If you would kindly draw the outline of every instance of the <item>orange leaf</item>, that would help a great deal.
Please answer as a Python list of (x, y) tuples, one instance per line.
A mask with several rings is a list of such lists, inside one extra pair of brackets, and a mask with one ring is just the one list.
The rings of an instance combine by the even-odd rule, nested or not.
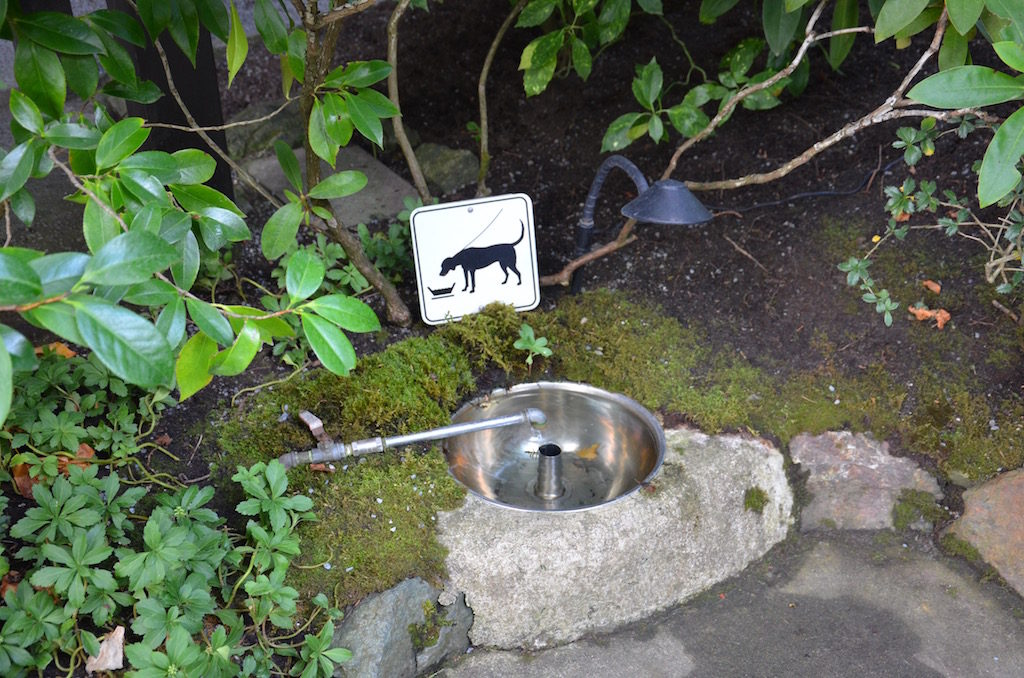
[(951, 319), (950, 313), (944, 309), (939, 309), (936, 313), (935, 317), (936, 323), (936, 327), (940, 330), (942, 330), (947, 322)]
[(925, 307), (916, 307), (912, 306), (907, 309), (917, 320), (921, 321), (930, 319), (936, 316), (936, 312), (928, 309)]
[(326, 464), (322, 463), (314, 463), (309, 465), (311, 471), (327, 473), (334, 473), (334, 469)]
[(168, 433), (163, 433), (154, 440), (155, 443), (163, 447), (167, 447), (172, 443), (172, 439)]
[(72, 464), (84, 469), (89, 465), (89, 461), (95, 456), (95, 452), (92, 447), (85, 443), (81, 443), (74, 458), (66, 457), (62, 455), (58, 460), (58, 470), (66, 475), (68, 474), (68, 466)]
[(576, 453), (578, 458), (587, 461), (596, 459), (598, 450), (598, 444), (596, 443), (588, 447), (581, 449)]
[(922, 286), (932, 292), (936, 294), (941, 294), (941, 285), (929, 279), (922, 281)]
[(33, 350), (37, 355), (41, 355), (44, 350), (48, 348), (57, 354), (65, 358), (75, 357), (78, 354), (72, 350), (68, 345), (62, 342), (54, 342), (38, 347)]
[(906, 212), (902, 212), (894, 217), (894, 221), (899, 222), (907, 222), (910, 218), (910, 214)]
[(23, 497), (32, 498), (32, 487), (38, 480), (29, 475), (29, 464), (21, 463), (12, 466), (11, 471), (14, 483), (17, 490)]
[(8, 590), (15, 591), (17, 588), (22, 578), (21, 573), (15, 570), (11, 570), (0, 579), (0, 599), (2, 599)]

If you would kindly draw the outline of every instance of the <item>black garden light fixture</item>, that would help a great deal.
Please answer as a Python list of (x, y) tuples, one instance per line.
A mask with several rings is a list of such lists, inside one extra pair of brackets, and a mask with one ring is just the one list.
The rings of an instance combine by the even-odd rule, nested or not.
[[(688, 225), (704, 223), (712, 219), (712, 214), (689, 190), (684, 183), (671, 179), (663, 179), (650, 186), (639, 168), (624, 156), (612, 155), (604, 160), (591, 184), (577, 229), (576, 258), (581, 257), (589, 251), (594, 227), (594, 213), (598, 195), (609, 172), (616, 167), (626, 172), (635, 184), (638, 196), (621, 209), (621, 214), (638, 222), (672, 225)], [(571, 282), (571, 293), (578, 293), (582, 282), (579, 275), (582, 265), (573, 272)]]

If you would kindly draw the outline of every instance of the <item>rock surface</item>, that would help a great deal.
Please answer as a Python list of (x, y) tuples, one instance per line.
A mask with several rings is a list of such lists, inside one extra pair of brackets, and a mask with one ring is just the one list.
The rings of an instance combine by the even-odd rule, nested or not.
[(1024, 595), (1024, 525), (1024, 470), (1016, 470), (1004, 474), (981, 486), (968, 490), (963, 495), (964, 513), (951, 527), (952, 533), (967, 541), (977, 549), (987, 563), (995, 567), (999, 573), (1019, 594)]
[(432, 191), (442, 195), (450, 193), (472, 183), (476, 182), (479, 169), (479, 161), (471, 151), (460, 149), (453, 149), (439, 144), (427, 142), (414, 149), (425, 178)]
[(802, 530), (826, 527), (845, 529), (893, 529), (892, 509), (903, 488), (928, 492), (939, 499), (942, 495), (935, 479), (909, 459), (893, 457), (889, 454), (887, 443), (877, 441), (867, 435), (844, 432), (829, 432), (818, 436), (800, 435), (790, 441), (790, 453), (794, 462), (810, 472), (807, 488), (814, 498), (802, 513)]
[[(639, 491), (615, 503), (578, 513), (527, 513), (499, 507), (470, 495), (462, 508), (439, 516), (439, 539), (448, 549), (449, 591), (463, 591), (475, 617), (469, 638), (478, 646), (539, 648), (575, 640), (586, 634), (611, 629), (673, 605), (742, 570), (784, 538), (791, 522), (792, 494), (783, 471), (783, 456), (767, 442), (738, 436), (712, 437), (686, 429), (667, 431), (668, 449), (664, 463), (649, 491)], [(744, 493), (754, 486), (762, 489), (768, 500), (760, 514), (744, 508)]]
[(419, 652), (416, 657), (417, 675), (422, 675), (436, 668), (449, 659), (460, 656), (466, 652), (469, 646), (468, 632), (473, 621), (473, 614), (465, 603), (464, 596), (459, 595), (453, 603), (442, 607), (447, 625), (440, 629), (437, 642)]

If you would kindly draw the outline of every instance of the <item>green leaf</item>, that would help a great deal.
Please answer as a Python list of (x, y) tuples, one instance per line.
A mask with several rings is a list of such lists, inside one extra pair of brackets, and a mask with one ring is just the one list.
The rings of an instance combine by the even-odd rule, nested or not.
[(200, 226), (207, 220), (211, 220), (217, 224), (226, 239), (230, 242), (236, 242), (248, 239), (251, 235), (244, 219), (232, 210), (214, 206), (197, 210), (200, 217)]
[(681, 134), (686, 137), (690, 137), (694, 136), (706, 127), (710, 120), (708, 116), (698, 108), (684, 102), (673, 107), (667, 110), (668, 117), (674, 128)]
[(43, 135), (46, 140), (62, 148), (88, 150), (96, 147), (101, 135), (99, 131), (95, 128), (75, 123), (56, 123), (47, 127)]
[(531, 67), (524, 72), (523, 79), (524, 91), (527, 96), (534, 96), (539, 94), (544, 91), (553, 77), (557, 63), (557, 59), (553, 58), (548, 62), (536, 67)]
[(10, 359), (12, 371), (25, 372), (34, 370), (38, 364), (38, 360), (35, 355), (33, 346), (21, 333), (5, 325), (0, 324), (0, 343), (6, 351)]
[(600, 43), (604, 45), (609, 43), (621, 36), (629, 20), (631, 0), (605, 0), (598, 17), (598, 32)]
[(196, 8), (201, 24), (224, 43), (229, 39), (229, 16), (227, 11), (221, 1), (196, 0)]
[(895, 35), (914, 21), (927, 7), (930, 0), (886, 0), (877, 17), (875, 28), (875, 42), (879, 43)]
[(172, 277), (178, 286), (187, 290), (191, 288), (197, 278), (200, 265), (200, 251), (197, 238), (190, 229), (177, 245), (179, 261), (171, 266)]
[(363, 189), (367, 183), (367, 178), (364, 173), (356, 170), (345, 170), (328, 176), (309, 191), (309, 197), (320, 199), (332, 199), (346, 197)]
[(96, 63), (96, 58), (91, 55), (73, 55), (61, 54), (60, 59), (65, 72), (67, 86), (78, 96), (84, 100), (89, 98), (95, 93), (99, 80), (99, 70)]
[(950, 69), (933, 74), (916, 85), (907, 94), (908, 98), (933, 107), (947, 109), (956, 109), (966, 107), (981, 107), (1018, 99), (1024, 96), (1024, 76), (1013, 76), (987, 67), (970, 65)]
[(187, 57), (194, 68), (195, 68), (199, 35), (199, 18), (194, 2), (187, 0), (175, 0), (172, 4), (172, 21), (167, 25), (167, 29), (175, 43)]
[(170, 188), (174, 196), (185, 210), (192, 212), (201, 213), (205, 208), (216, 207), (230, 211), (242, 218), (245, 216), (229, 198), (219, 191), (206, 185), (192, 185), (172, 184)]
[(0, 297), (5, 305), (16, 305), (36, 301), (41, 297), (43, 290), (42, 283), (38, 275), (29, 264), (22, 261), (11, 254), (0, 248)]
[(10, 198), (10, 206), (16, 217), (26, 226), (30, 226), (33, 222), (35, 216), (36, 210), (35, 202), (32, 196), (25, 187), (20, 190), (15, 192)]
[(0, 162), (0, 201), (5, 200), (22, 189), (30, 176), (36, 161), (36, 154), (33, 140), (29, 139), (12, 149)]
[(210, 365), (210, 371), (214, 374), (224, 376), (235, 376), (242, 373), (249, 365), (259, 350), (262, 344), (260, 331), (247, 320), (243, 325), (232, 345), (214, 357)]
[(148, 105), (154, 103), (163, 96), (163, 92), (151, 81), (139, 81), (134, 84), (112, 81), (104, 85), (101, 90), (104, 94), (123, 99)]
[(662, 0), (637, 0), (637, 3), (645, 13), (661, 16), (663, 12)]
[(350, 370), (354, 368), (356, 363), (356, 357), (355, 352), (350, 342), (343, 332), (330, 322), (312, 314), (302, 314), (301, 321), (303, 331), (311, 347), (323, 366), (333, 373), (343, 376), (347, 376)]
[[(859, 22), (859, 5), (858, 0), (837, 0), (833, 13), (831, 26), (833, 31), (856, 27)], [(852, 33), (833, 36), (829, 39), (828, 58), (829, 65), (835, 70), (843, 63), (851, 50), (857, 35)]]
[(304, 76), (306, 57), (306, 32), (300, 29), (296, 29), (291, 31), (288, 35), (287, 54), (282, 66), (287, 65), (291, 75), (297, 82), (302, 83)]
[(129, 310), (92, 297), (74, 297), (68, 301), (75, 310), (76, 325), (85, 345), (92, 349), (102, 364), (124, 381), (144, 387), (152, 387), (169, 384), (173, 377), (174, 362), (172, 352), (163, 335), (149, 322)]
[(226, 307), (226, 310), (236, 315), (246, 316), (244, 320), (233, 316), (227, 318), (236, 334), (246, 322), (251, 324), (261, 332), (261, 342), (266, 343), (271, 343), (275, 337), (295, 337), (295, 332), (290, 325), (282, 316), (263, 317), (268, 313), (255, 308), (233, 305)]
[(785, 0), (763, 0), (762, 9), (762, 22), (764, 33), (771, 51), (775, 55), (782, 55), (796, 36), (801, 21), (802, 11), (787, 11), (785, 7)]
[(1001, 41), (993, 44), (992, 46), (1001, 60), (1010, 67), (1019, 72), (1024, 72), (1024, 45), (1011, 41)]
[(147, 206), (158, 206), (170, 208), (172, 204), (170, 198), (161, 181), (145, 172), (134, 170), (120, 171), (120, 184), (125, 189), (141, 203)]
[(9, 105), (12, 117), (23, 127), (34, 134), (42, 134), (44, 123), (42, 115), (35, 103), (21, 92), (17, 90), (11, 90)]
[(61, 301), (40, 306), (24, 313), (24, 317), (33, 324), (49, 331), (74, 344), (85, 345), (76, 325), (74, 309), (69, 303)]
[(314, 98), (308, 124), (308, 140), (311, 148), (316, 155), (330, 164), (333, 169), (339, 146), (327, 132), (327, 123), (323, 107), (320, 100)]
[(318, 290), (324, 279), (326, 270), (323, 260), (318, 256), (304, 249), (300, 249), (293, 253), (289, 259), (286, 271), (286, 289), (291, 299), (292, 304), (305, 299)]
[(944, 32), (938, 56), (939, 70), (949, 70), (953, 68), (965, 65), (969, 57), (969, 41), (963, 36), (958, 33), (955, 28), (951, 27)]
[(947, 0), (946, 6), (950, 20), (957, 32), (961, 35), (966, 35), (975, 25), (980, 17), (985, 5), (985, 0)]
[(614, 151), (618, 151), (629, 145), (633, 139), (630, 134), (631, 130), (643, 114), (634, 112), (622, 115), (610, 124), (603, 138), (601, 152)]
[(217, 351), (217, 343), (204, 333), (197, 333), (190, 338), (182, 348), (175, 366), (175, 371), (180, 396), (179, 400), (184, 401), (210, 383), (212, 376), (210, 372), (210, 364)]
[(61, 252), (43, 256), (28, 263), (39, 276), (42, 287), (42, 296), (47, 298), (68, 292), (81, 277), (90, 259), (89, 255), (78, 252)]
[(275, 154), (282, 169), (289, 182), (297, 192), (301, 193), (303, 184), (301, 172), (297, 158), (292, 148), (287, 144), (282, 141), (278, 140), (274, 143)]
[(116, 123), (104, 133), (100, 139), (96, 152), (96, 162), (98, 170), (114, 166), (135, 152), (146, 140), (150, 133), (149, 129), (143, 127), (144, 119), (136, 117), (122, 119)]
[(84, 21), (69, 14), (58, 12), (35, 12), (23, 15), (16, 20), (15, 24), (19, 37), (23, 37), (49, 49), (67, 54), (90, 55), (103, 52), (103, 46), (98, 37)]
[(202, 332), (206, 334), (223, 346), (227, 346), (233, 343), (234, 336), (229, 322), (217, 309), (210, 304), (201, 300), (189, 297), (185, 300), (189, 315)]
[(95, 252), (102, 248), (105, 244), (123, 232), (121, 226), (113, 214), (90, 198), (85, 206), (83, 214), (83, 231), (86, 243), (90, 252)]
[(558, 4), (558, 0), (532, 0), (522, 9), (515, 26), (520, 28), (538, 26), (549, 18)]
[(1024, 108), (1020, 108), (1006, 119), (999, 127), (989, 145), (983, 158), (978, 181), (978, 197), (981, 208), (996, 202), (1013, 190), (1022, 177), (1016, 167), (1024, 153)]
[(164, 151), (145, 151), (131, 155), (118, 163), (117, 168), (119, 172), (138, 172), (150, 175), (158, 180), (163, 184), (175, 183), (179, 181), (180, 175), (177, 162), (174, 156)]
[(146, 37), (144, 31), (133, 17), (124, 12), (101, 9), (88, 14), (83, 18), (109, 33), (138, 47), (144, 47), (146, 43)]
[(184, 302), (181, 296), (177, 296), (161, 310), (156, 322), (156, 329), (165, 336), (168, 344), (173, 348), (178, 346), (185, 335), (187, 316)]
[(209, 154), (197, 149), (188, 148), (176, 151), (170, 155), (177, 164), (178, 178), (174, 183), (183, 186), (202, 184), (212, 178), (216, 170), (216, 162)]
[(261, 236), (261, 249), (265, 257), (272, 261), (282, 256), (295, 241), (299, 226), (304, 214), (301, 204), (289, 202), (277, 210), (270, 218), (264, 226)]
[(157, 278), (148, 278), (141, 282), (131, 286), (124, 296), (123, 301), (129, 304), (141, 306), (163, 306), (170, 303), (179, 298), (178, 292), (172, 284)]
[(281, 54), (287, 52), (288, 42), (287, 30), (272, 0), (256, 0), (254, 10), (254, 23), (266, 47), (271, 54)]
[(358, 96), (354, 96), (346, 92), (344, 97), (351, 120), (357, 130), (366, 138), (371, 141), (379, 147), (383, 148), (383, 130), (381, 118), (371, 105)]
[(150, 279), (153, 274), (166, 268), (178, 258), (174, 248), (158, 236), (142, 231), (131, 231), (117, 236), (105, 244), (88, 263), (82, 278), (82, 282), (105, 286), (118, 285), (132, 285)]
[(365, 88), (384, 80), (391, 72), (392, 68), (388, 61), (376, 60), (368, 61), (353, 61), (343, 67), (339, 67), (331, 71), (325, 78), (325, 86), (340, 89), (344, 87), (359, 88)]
[(380, 329), (380, 322), (373, 310), (364, 302), (356, 298), (337, 294), (332, 294), (319, 297), (309, 302), (305, 307), (343, 329), (354, 332), (372, 332)]
[(230, 87), (236, 74), (244, 62), (248, 53), (248, 42), (244, 28), (235, 6), (234, 0), (230, 0), (230, 6), (231, 26), (227, 44), (226, 56), (228, 69), (228, 87)]
[(16, 42), (15, 50), (14, 71), (15, 78), (22, 91), (37, 104), (42, 111), (54, 118), (60, 118), (63, 114), (66, 95), (66, 81), (63, 68), (57, 55), (52, 51), (27, 40)]
[(574, 70), (581, 79), (587, 81), (592, 69), (592, 56), (589, 48), (586, 43), (578, 38), (573, 37), (572, 42), (572, 61)]
[(1024, 6), (1017, 0), (986, 0), (986, 5), (989, 10), (999, 16), (1009, 21), (1009, 29), (1010, 35), (1006, 36), (1007, 39), (1012, 39), (1019, 44), (1024, 44)]
[(643, 67), (638, 75), (632, 82), (632, 91), (637, 101), (645, 108), (654, 111), (654, 106), (661, 94), (663, 83), (663, 76), (662, 71), (655, 58), (652, 58), (650, 62)]
[(702, 0), (699, 12), (699, 19), (701, 23), (709, 24), (713, 23), (737, 4), (739, 0)]

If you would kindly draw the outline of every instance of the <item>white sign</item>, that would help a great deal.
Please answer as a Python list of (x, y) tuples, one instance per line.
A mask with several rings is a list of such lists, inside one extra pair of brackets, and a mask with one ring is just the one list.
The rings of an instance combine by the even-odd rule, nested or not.
[(421, 207), (413, 211), (410, 222), (421, 314), (425, 324), (436, 325), (456, 320), (496, 301), (509, 304), (519, 311), (531, 310), (539, 304), (539, 280), (532, 203), (526, 194), (511, 194)]

